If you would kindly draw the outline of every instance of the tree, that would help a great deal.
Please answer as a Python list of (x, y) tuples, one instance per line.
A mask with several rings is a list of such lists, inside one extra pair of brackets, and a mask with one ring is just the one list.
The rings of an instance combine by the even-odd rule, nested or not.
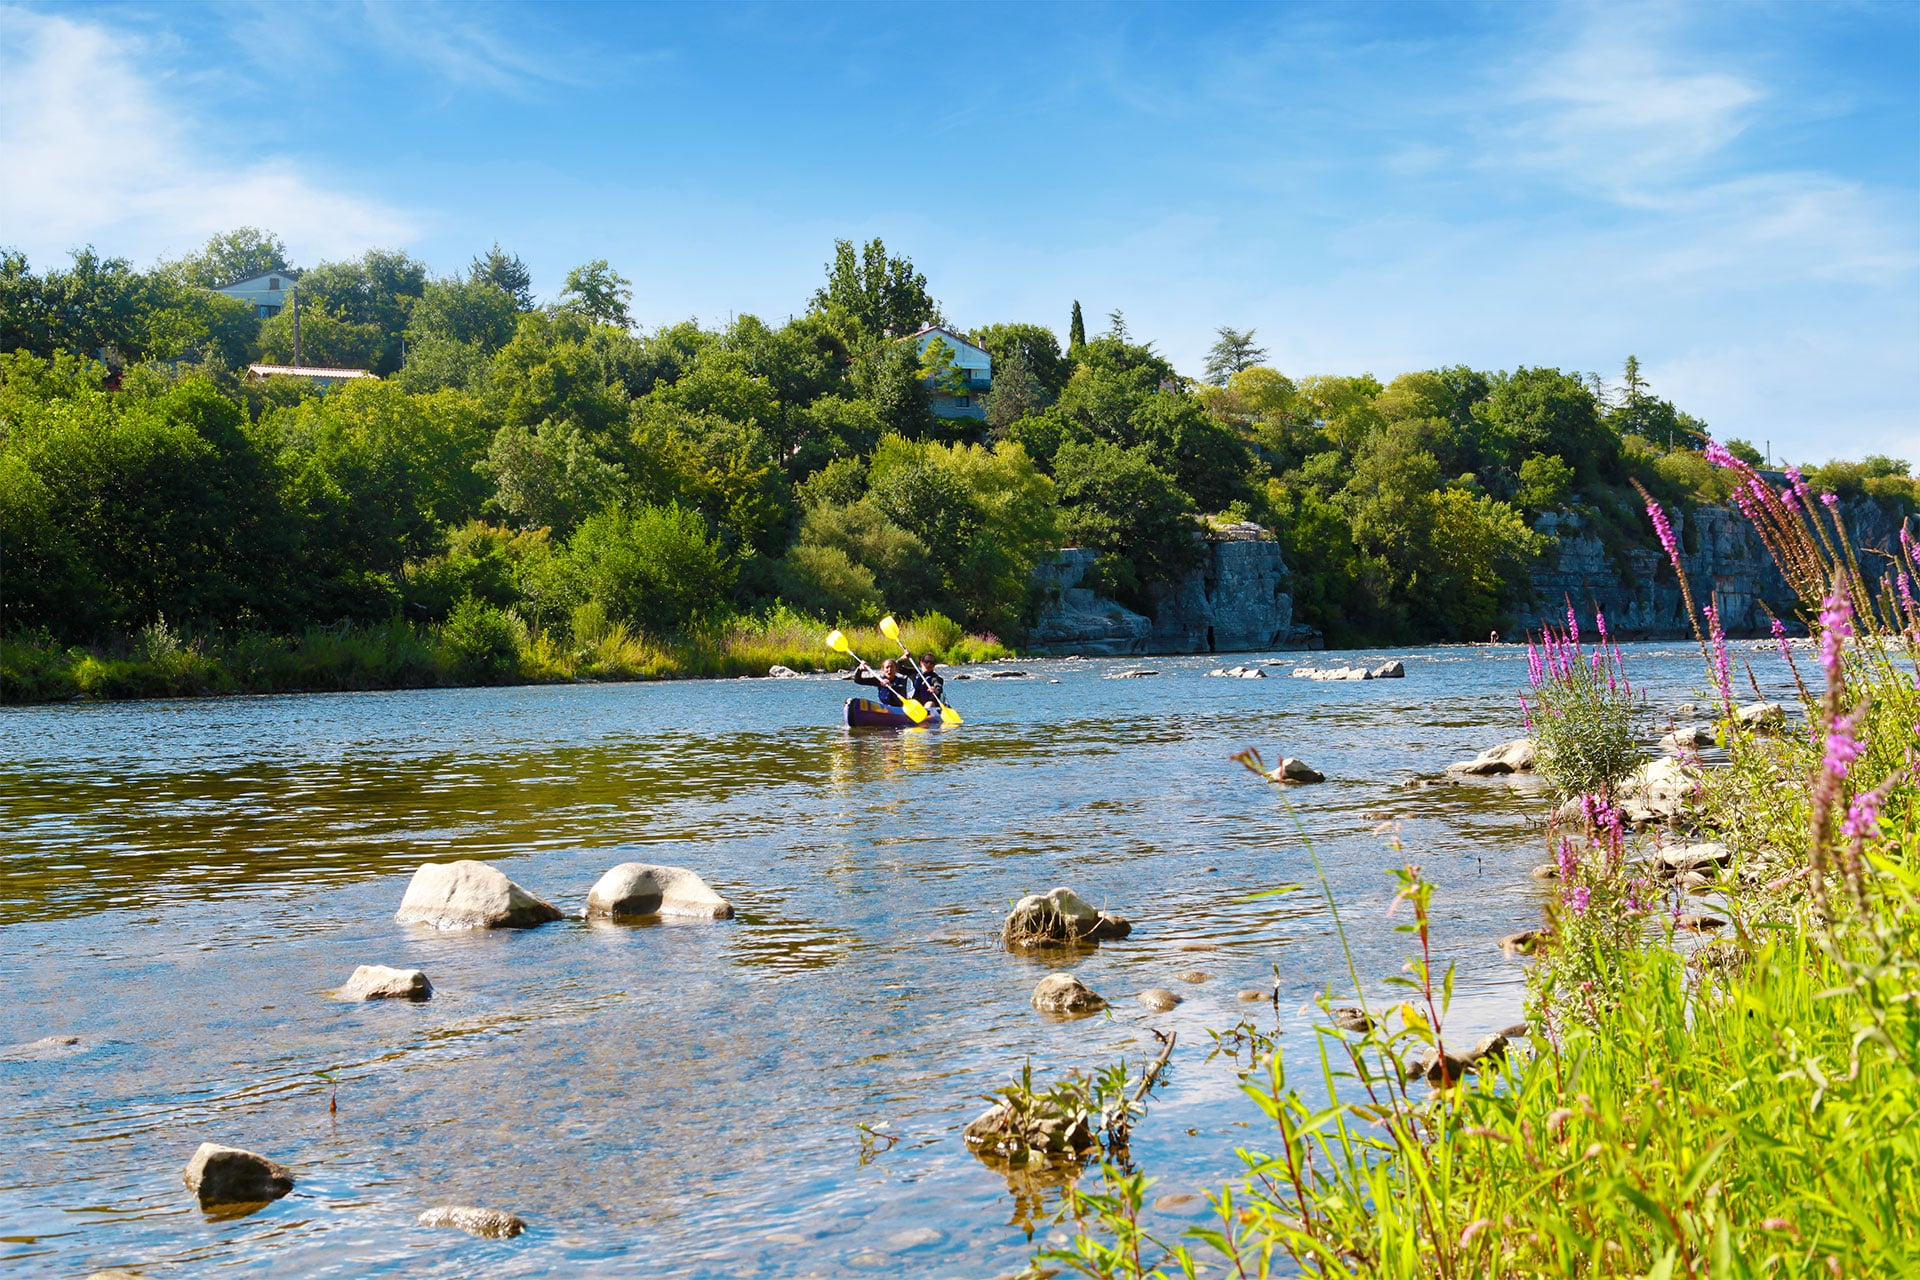
[(1224, 386), (1233, 375), (1259, 364), (1267, 355), (1266, 349), (1254, 343), (1255, 330), (1237, 331), (1228, 326), (1223, 325), (1216, 329), (1217, 339), (1209, 349), (1205, 372), (1206, 381), (1218, 386)]
[(495, 435), (478, 470), (494, 481), (493, 504), (523, 528), (549, 527), (562, 534), (594, 512), (617, 500), (624, 489), (626, 476), (620, 466), (602, 460), (576, 425), (548, 420), (532, 429), (512, 422), (502, 426)]
[(1537, 454), (1524, 459), (1519, 470), (1520, 486), (1517, 499), (1523, 510), (1533, 513), (1556, 509), (1564, 504), (1571, 491), (1574, 478), (1574, 471), (1557, 454)]
[(721, 608), (731, 590), (738, 568), (725, 555), (698, 512), (673, 504), (644, 507), (632, 514), (614, 507), (600, 512), (583, 522), (569, 543), (568, 556), (588, 599), (601, 603), (610, 619), (634, 624), (652, 635), (680, 634)]
[(510, 297), (517, 311), (532, 310), (531, 272), (519, 256), (506, 254), (497, 240), (488, 252), (473, 259), (469, 269), (469, 279), (474, 282), (490, 284)]
[(1117, 307), (1108, 313), (1109, 329), (1106, 336), (1116, 340), (1122, 344), (1131, 344), (1131, 340), (1122, 309)]
[(1080, 302), (1076, 299), (1072, 306), (1069, 334), (1068, 355), (1069, 359), (1076, 358), (1087, 342), (1084, 319)]
[[(339, 323), (373, 335), (372, 354), (353, 363), (363, 364), (383, 377), (400, 369), (404, 335), (415, 302), (423, 295), (427, 280), (425, 264), (400, 251), (369, 250), (356, 260), (320, 264), (298, 278), (297, 300), (300, 311), (303, 363), (319, 363), (308, 347), (308, 320), (323, 314)], [(291, 324), (291, 306), (270, 320)]]
[(291, 273), (285, 243), (271, 232), (251, 226), (243, 226), (230, 231), (213, 235), (198, 253), (190, 254), (164, 268), (184, 283), (206, 289), (216, 289), (256, 275), (277, 270)]
[(1073, 370), (1073, 362), (1062, 355), (1056, 335), (1045, 326), (1023, 323), (1001, 323), (980, 327), (967, 336), (992, 356), (994, 379), (998, 384), (1001, 366), (1017, 357), (1024, 357), (1029, 371), (1049, 398), (1057, 396), (1064, 387)]
[(516, 309), (513, 296), (488, 280), (451, 278), (428, 282), (411, 311), (407, 334), (410, 344), (436, 337), (474, 346), (482, 353), (490, 355), (513, 337), (516, 327)]
[(906, 256), (890, 257), (882, 240), (876, 236), (857, 251), (850, 240), (836, 240), (834, 260), (827, 264), (827, 283), (813, 294), (809, 313), (849, 322), (865, 339), (908, 335), (942, 320), (938, 305), (928, 292), (926, 279)]
[(631, 282), (612, 269), (607, 260), (599, 259), (571, 270), (564, 280), (560, 305), (563, 310), (582, 316), (595, 323), (629, 330), (633, 323), (628, 307), (632, 295)]
[(1052, 399), (1033, 370), (1031, 360), (1024, 348), (1016, 346), (1007, 357), (995, 359), (991, 389), (984, 398), (984, 409), (989, 429), (1002, 434), (1014, 423), (1046, 408)]
[(1176, 581), (1199, 562), (1201, 547), (1195, 524), (1188, 514), (1192, 503), (1167, 473), (1155, 467), (1143, 449), (1124, 449), (1108, 441), (1062, 443), (1055, 460), (1055, 479), (1069, 544), (1101, 550), (1118, 563), (1106, 566), (1105, 584), (1127, 602), (1143, 606), (1150, 603), (1148, 588), (1151, 584)]

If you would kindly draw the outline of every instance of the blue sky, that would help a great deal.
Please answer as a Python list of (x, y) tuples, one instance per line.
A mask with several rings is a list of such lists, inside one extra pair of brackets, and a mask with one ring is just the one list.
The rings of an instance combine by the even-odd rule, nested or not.
[(635, 282), (634, 312), (645, 326), (749, 310), (774, 320), (803, 308), (837, 237), (881, 237), (918, 264), (957, 323), (1033, 320), (1061, 330), (1076, 297), (1097, 329), (1112, 309), (1194, 374), (1217, 324), (1251, 327), (1289, 375), (1544, 363), (1613, 377), (1634, 352), (1657, 390), (1727, 434), (1804, 461), (1887, 450), (1920, 462), (1920, 7), (1912, 4), (1590, 5), (486, 5), (284, 4), (0, 6), (0, 239), (46, 266), (85, 242), (149, 263), (241, 222), (277, 229), (303, 264), (377, 245), (405, 248), (450, 273), (496, 239), (526, 258), (545, 293), (577, 262), (604, 256)]

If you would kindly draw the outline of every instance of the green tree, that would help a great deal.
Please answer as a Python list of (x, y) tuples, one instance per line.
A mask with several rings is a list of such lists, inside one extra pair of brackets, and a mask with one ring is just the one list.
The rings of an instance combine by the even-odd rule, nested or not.
[(598, 259), (571, 270), (564, 280), (560, 304), (562, 310), (581, 316), (596, 324), (603, 324), (624, 330), (632, 328), (633, 322), (629, 309), (632, 293), (631, 282), (614, 270), (606, 259)]
[(1140, 607), (1150, 606), (1150, 584), (1176, 581), (1199, 563), (1202, 549), (1196, 524), (1188, 513), (1193, 503), (1168, 474), (1155, 466), (1143, 448), (1126, 449), (1105, 440), (1065, 442), (1056, 456), (1054, 475), (1068, 544), (1098, 549), (1117, 562), (1108, 568), (1106, 583), (1125, 601)]
[[(296, 290), (300, 316), (303, 362), (317, 365), (321, 359), (308, 352), (309, 328), (317, 328), (324, 335), (331, 322), (359, 336), (352, 342), (331, 340), (350, 349), (370, 340), (374, 351), (361, 363), (383, 377), (400, 369), (404, 336), (414, 304), (425, 291), (427, 277), (425, 264), (400, 251), (369, 250), (356, 260), (320, 264), (300, 276)], [(267, 322), (266, 331), (288, 330), (282, 343), (289, 358), (291, 353), (291, 306)], [(319, 352), (329, 339), (322, 335)]]
[(411, 309), (407, 334), (409, 345), (436, 338), (472, 345), (483, 355), (489, 355), (511, 340), (518, 324), (514, 297), (488, 281), (450, 278), (428, 282)]
[(468, 277), (471, 282), (489, 284), (507, 295), (513, 302), (515, 310), (524, 312), (532, 309), (533, 303), (531, 272), (519, 256), (507, 254), (496, 240), (488, 252), (473, 259), (469, 268)]
[(1232, 376), (1259, 364), (1267, 355), (1267, 350), (1254, 342), (1255, 330), (1238, 331), (1223, 325), (1216, 329), (1216, 340), (1209, 349), (1205, 370), (1206, 381), (1218, 386), (1224, 386)]
[(1045, 409), (1052, 399), (1033, 370), (1031, 361), (1024, 348), (1015, 346), (1005, 358), (995, 358), (991, 388), (985, 397), (983, 405), (987, 424), (994, 432), (1003, 435), (1013, 423)]
[(1516, 498), (1523, 509), (1532, 513), (1557, 509), (1564, 505), (1571, 492), (1574, 479), (1573, 469), (1556, 454), (1536, 454), (1523, 461), (1519, 470), (1520, 489)]
[(512, 421), (500, 427), (493, 437), (478, 471), (494, 483), (492, 503), (520, 528), (548, 527), (563, 535), (590, 514), (618, 500), (627, 486), (623, 467), (600, 456), (577, 423), (547, 419), (532, 428)]
[(969, 339), (992, 356), (994, 383), (998, 384), (1003, 366), (1016, 359), (1022, 359), (1049, 399), (1058, 395), (1064, 388), (1075, 363), (1062, 355), (1057, 337), (1050, 329), (1040, 325), (1021, 323), (1001, 323), (980, 327), (969, 334)]
[(1069, 360), (1075, 359), (1086, 345), (1087, 341), (1085, 324), (1080, 302), (1076, 299), (1073, 303), (1069, 328), (1069, 339), (1067, 355)]
[(938, 305), (928, 292), (926, 277), (904, 256), (890, 256), (882, 240), (876, 237), (857, 250), (850, 240), (836, 240), (834, 260), (827, 264), (827, 283), (813, 294), (810, 312), (851, 327), (867, 340), (888, 336), (901, 337), (942, 321)]
[(604, 510), (584, 520), (569, 542), (568, 556), (586, 598), (601, 603), (610, 619), (634, 624), (651, 635), (679, 635), (720, 610), (730, 594), (737, 568), (724, 554), (699, 513), (671, 504), (663, 506), (646, 506), (631, 514), (615, 507)]
[(1520, 459), (1539, 453), (1556, 453), (1573, 468), (1579, 484), (1599, 483), (1618, 470), (1620, 439), (1601, 417), (1601, 407), (1591, 390), (1578, 376), (1549, 368), (1522, 368), (1496, 377), (1490, 395), (1479, 408), (1507, 457)]
[(257, 227), (244, 226), (211, 236), (201, 249), (161, 268), (164, 273), (172, 275), (184, 284), (206, 289), (216, 289), (266, 272), (283, 271), (292, 274), (285, 244), (277, 235)]

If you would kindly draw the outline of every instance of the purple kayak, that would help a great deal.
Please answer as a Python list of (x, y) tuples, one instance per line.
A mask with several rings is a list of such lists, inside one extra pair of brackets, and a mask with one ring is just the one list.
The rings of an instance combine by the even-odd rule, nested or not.
[[(863, 697), (848, 698), (845, 707), (845, 722), (850, 727), (901, 728), (916, 727), (915, 723), (901, 708), (889, 706)], [(944, 717), (940, 708), (930, 706), (928, 718), (921, 724), (932, 726), (944, 723)]]

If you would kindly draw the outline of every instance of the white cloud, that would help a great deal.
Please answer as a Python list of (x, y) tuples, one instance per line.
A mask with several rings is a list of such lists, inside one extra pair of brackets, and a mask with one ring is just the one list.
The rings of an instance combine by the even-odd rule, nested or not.
[(187, 101), (169, 98), (143, 66), (139, 38), (103, 25), (0, 7), (0, 173), (0, 243), (25, 250), (42, 265), (87, 242), (140, 260), (194, 248), (210, 234), (244, 223), (272, 228), (304, 259), (356, 253), (370, 245), (396, 243), (416, 234), (416, 220), (378, 200), (322, 185), (288, 159), (238, 163), (206, 154)]

